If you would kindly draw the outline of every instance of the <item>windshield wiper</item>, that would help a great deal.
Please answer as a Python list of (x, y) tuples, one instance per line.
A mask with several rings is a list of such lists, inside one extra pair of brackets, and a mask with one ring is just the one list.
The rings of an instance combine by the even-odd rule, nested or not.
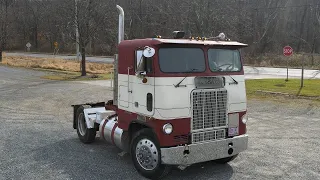
[[(179, 85), (189, 76), (187, 76), (183, 78), (180, 82), (173, 86), (176, 88), (181, 86)], [(188, 72), (193, 72), (199, 69), (192, 69)], [(185, 85), (184, 87), (186, 87)]]
[[(235, 85), (239, 84), (231, 75), (227, 75), (233, 80), (233, 83), (229, 83), (229, 85), (233, 84), (237, 84)], [(224, 70), (220, 67), (223, 66), (228, 65), (230, 64), (224, 64), (217, 67), (218, 68), (218, 72), (222, 72)]]
[(239, 84), (238, 81), (236, 81), (230, 74), (229, 76), (234, 82), (233, 83), (229, 83), (229, 85), (233, 84), (237, 84), (235, 85)]

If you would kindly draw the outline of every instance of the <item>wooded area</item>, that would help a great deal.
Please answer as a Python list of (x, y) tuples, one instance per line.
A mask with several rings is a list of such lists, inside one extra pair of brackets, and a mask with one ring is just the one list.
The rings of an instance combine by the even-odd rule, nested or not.
[[(0, 49), (9, 51), (14, 50), (25, 50), (27, 41), (32, 44), (31, 51), (44, 52), (53, 52), (55, 42), (59, 42), (59, 52), (70, 53), (76, 53), (75, 44), (76, 24), (78, 24), (80, 37), (80, 45), (82, 49), (82, 53), (100, 55), (112, 55), (116, 52), (118, 20), (118, 15), (115, 4), (121, 5), (125, 12), (125, 39), (152, 37), (157, 34), (166, 37), (170, 37), (173, 30), (184, 30), (187, 35), (211, 37), (223, 32), (232, 40), (240, 41), (251, 45), (244, 51), (252, 56), (259, 56), (263, 54), (282, 54), (282, 46), (291, 45), (296, 52), (320, 53), (320, 0), (166, 0), (162, 1), (150, 0), (0, 0)], [(75, 14), (75, 2), (79, 4)]]

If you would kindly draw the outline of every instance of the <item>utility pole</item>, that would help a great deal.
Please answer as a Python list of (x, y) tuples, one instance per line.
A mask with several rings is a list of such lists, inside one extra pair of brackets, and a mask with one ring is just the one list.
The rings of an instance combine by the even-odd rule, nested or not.
[(139, 32), (143, 33), (141, 35), (142, 38), (144, 35), (144, 28), (142, 18), (142, 1), (144, 0), (140, 0), (140, 11), (139, 9), (140, 13), (139, 11), (139, 16), (141, 24), (141, 31)]
[[(79, 48), (80, 50), (79, 45), (79, 35), (78, 20), (78, 0), (75, 0), (75, 22), (76, 38), (76, 53), (77, 61), (80, 61), (80, 54), (79, 50), (80, 52)], [(81, 71), (81, 68), (80, 69)]]

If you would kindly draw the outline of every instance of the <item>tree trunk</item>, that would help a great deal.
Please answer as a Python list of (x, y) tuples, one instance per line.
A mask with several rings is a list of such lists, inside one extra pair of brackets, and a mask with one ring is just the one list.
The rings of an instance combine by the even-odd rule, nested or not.
[(86, 61), (85, 50), (86, 52), (85, 47), (82, 47), (81, 50), (82, 57), (81, 64), (82, 69), (81, 67), (82, 70), (81, 71), (81, 76), (86, 76), (86, 63), (85, 59)]
[(38, 25), (36, 24), (34, 31), (34, 37), (35, 47), (38, 52), (39, 47), (38, 44)]
[(0, 47), (0, 64), (2, 61), (2, 47)]
[[(8, 30), (7, 32), (8, 22), (8, 12), (9, 2), (7, 1), (5, 1), (5, 17), (3, 25), (1, 28), (2, 28), (2, 38), (0, 38), (1, 39), (0, 44), (1, 42), (0, 47), (0, 63), (2, 60), (2, 52), (6, 49), (8, 36)], [(2, 7), (1, 8), (2, 10)]]
[[(299, 37), (301, 38), (303, 37), (305, 21), (306, 16), (308, 7), (306, 6), (303, 12), (303, 13), (300, 24), (300, 28)], [(298, 41), (297, 52), (300, 52), (301, 48), (301, 42), (302, 44), (301, 40)], [(307, 3), (306, 4), (307, 6)]]
[(313, 35), (313, 40), (311, 53), (312, 57), (311, 62), (311, 66), (314, 66), (315, 64), (314, 60), (314, 56), (316, 49), (315, 51), (316, 45), (316, 41), (315, 32)]

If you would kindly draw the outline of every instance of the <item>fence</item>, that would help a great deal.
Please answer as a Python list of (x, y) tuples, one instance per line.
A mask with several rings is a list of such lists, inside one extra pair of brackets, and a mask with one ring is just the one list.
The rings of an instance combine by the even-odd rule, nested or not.
[(270, 55), (262, 56), (254, 58), (252, 57), (247, 57), (245, 63), (246, 64), (245, 71), (246, 76), (250, 79), (258, 79), (260, 80), (253, 80), (257, 84), (249, 84), (252, 82), (248, 80), (249, 88), (253, 88), (256, 92), (260, 92), (272, 94), (284, 94), (288, 95), (320, 99), (320, 54), (297, 53), (290, 57)]
[(291, 68), (301, 68), (302, 64), (302, 59), (304, 59), (304, 63), (306, 68), (309, 69), (315, 69), (320, 70), (320, 54), (312, 54), (300, 53), (296, 53), (289, 57), (286, 57), (282, 55), (266, 54), (260, 56), (254, 57), (248, 56), (244, 57), (245, 65), (256, 67), (287, 67), (287, 65)]

